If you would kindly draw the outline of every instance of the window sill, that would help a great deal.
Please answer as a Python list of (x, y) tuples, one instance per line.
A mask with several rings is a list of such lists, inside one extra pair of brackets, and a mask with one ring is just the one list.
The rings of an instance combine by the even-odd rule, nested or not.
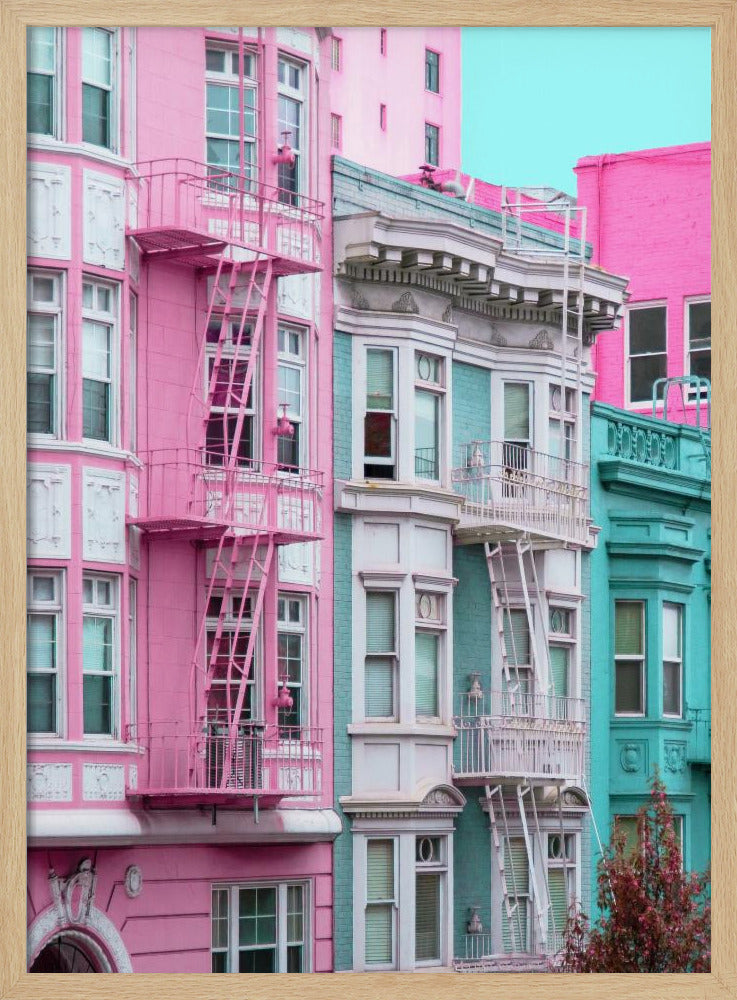
[(365, 736), (382, 735), (431, 736), (442, 738), (453, 739), (456, 734), (455, 728), (448, 723), (440, 721), (435, 723), (429, 722), (416, 722), (406, 723), (389, 720), (385, 722), (377, 720), (371, 720), (351, 724), (346, 727), (348, 735)]
[(56, 438), (48, 438), (37, 435), (27, 435), (27, 450), (46, 451), (75, 452), (86, 455), (93, 454), (101, 457), (117, 459), (135, 464), (138, 468), (143, 468), (143, 462), (133, 453), (102, 442), (95, 444), (89, 439), (83, 439), (79, 442), (75, 442)]
[(116, 166), (122, 169), (130, 169), (131, 161), (124, 158), (119, 154), (98, 146), (82, 143), (70, 143), (51, 136), (31, 135), (28, 139), (27, 146), (29, 150), (35, 150), (45, 152), (54, 152), (94, 159), (106, 164)]
[(116, 739), (112, 739), (108, 742), (101, 738), (98, 742), (91, 738), (83, 741), (73, 740), (66, 740), (62, 737), (46, 736), (34, 737), (30, 735), (27, 738), (27, 751), (81, 752), (108, 753), (124, 753), (136, 755), (141, 755), (145, 752), (143, 748), (134, 743), (123, 743)]

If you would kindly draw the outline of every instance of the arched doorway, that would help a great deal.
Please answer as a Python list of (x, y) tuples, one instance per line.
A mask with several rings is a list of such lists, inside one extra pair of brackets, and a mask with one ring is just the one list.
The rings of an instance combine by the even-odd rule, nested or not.
[(50, 940), (44, 947), (34, 961), (29, 971), (33, 973), (95, 973), (108, 970), (99, 969), (99, 964), (93, 957), (91, 948), (86, 948), (84, 940), (81, 935), (74, 933), (61, 933)]

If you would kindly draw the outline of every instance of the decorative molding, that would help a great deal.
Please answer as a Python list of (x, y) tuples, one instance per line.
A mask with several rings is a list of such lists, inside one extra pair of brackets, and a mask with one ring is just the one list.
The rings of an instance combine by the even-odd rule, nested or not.
[(393, 312), (419, 314), (419, 307), (411, 291), (407, 290), (393, 303), (391, 308)]
[(448, 304), (443, 312), (442, 316), (442, 320), (444, 323), (451, 324), (453, 323), (453, 305), (451, 300)]
[(27, 467), (27, 554), (29, 558), (71, 558), (71, 467), (67, 465), (57, 465), (29, 463)]
[(646, 750), (645, 743), (641, 741), (630, 741), (620, 742), (620, 750), (619, 757), (621, 769), (626, 772), (632, 774), (644, 772), (646, 764)]
[[(118, 930), (109, 918), (101, 911), (94, 906), (90, 906), (83, 933), (76, 929), (69, 931), (70, 935), (76, 937), (93, 952), (102, 972), (132, 973), (133, 969), (129, 955)], [(33, 923), (29, 928), (27, 936), (27, 961), (29, 968), (42, 949), (56, 933), (67, 928), (59, 922), (59, 914), (56, 906), (51, 904)], [(97, 944), (98, 940), (104, 944), (105, 951)], [(94, 938), (87, 935), (93, 934)]]
[(550, 351), (554, 349), (554, 344), (549, 332), (545, 329), (541, 329), (537, 335), (529, 342), (529, 348), (535, 350), (545, 350)]
[(79, 861), (76, 871), (70, 877), (60, 878), (52, 867), (49, 871), (49, 884), (59, 926), (85, 925), (88, 921), (94, 900), (97, 879), (96, 872), (89, 857)]
[(308, 55), (312, 56), (313, 52), (311, 35), (296, 28), (288, 27), (279, 27), (276, 32), (278, 42)]
[(311, 585), (314, 581), (314, 543), (308, 542), (299, 542), (278, 547), (278, 575), (279, 581), (285, 583), (306, 584)]
[(139, 865), (131, 865), (126, 869), (124, 883), (126, 895), (131, 899), (136, 898), (141, 894), (143, 886), (143, 880), (142, 871)]
[(134, 525), (130, 525), (128, 529), (129, 563), (131, 567), (136, 570), (140, 570), (140, 551), (142, 530), (138, 527)]
[(86, 263), (122, 270), (125, 265), (125, 217), (126, 213), (125, 188), (123, 178), (83, 169), (83, 258)]
[(134, 764), (130, 764), (128, 771), (129, 776), (128, 779), (128, 785), (131, 790), (136, 790), (138, 786), (138, 767)]
[(129, 475), (129, 496), (128, 500), (129, 510), (128, 510), (130, 517), (134, 518), (138, 517), (139, 509), (139, 487), (138, 478), (135, 474), (131, 473)]
[(664, 744), (664, 767), (665, 771), (678, 774), (684, 772), (686, 765), (686, 744), (682, 742), (670, 742), (666, 741)]
[(28, 802), (67, 802), (72, 801), (72, 763), (29, 763), (26, 768), (27, 798)]
[(656, 431), (642, 428), (624, 418), (607, 421), (607, 454), (643, 465), (670, 470), (679, 470), (679, 454), (678, 433), (665, 429)]
[(66, 260), (71, 258), (71, 169), (68, 165), (44, 164), (32, 161), (28, 163), (27, 174), (27, 252), (29, 256)]
[(370, 305), (366, 297), (358, 288), (353, 288), (351, 299), (351, 307), (358, 310), (370, 310)]
[(313, 275), (309, 273), (284, 276), (277, 279), (277, 312), (306, 319), (313, 319)]
[(84, 763), (83, 768), (83, 800), (88, 801), (125, 801), (125, 770), (124, 765), (112, 764), (92, 764)]
[(502, 335), (494, 325), (492, 325), (489, 343), (493, 346), (500, 347), (507, 347), (508, 345), (507, 339)]
[(125, 473), (101, 469), (83, 468), (83, 556), (86, 560), (119, 563), (125, 562)]

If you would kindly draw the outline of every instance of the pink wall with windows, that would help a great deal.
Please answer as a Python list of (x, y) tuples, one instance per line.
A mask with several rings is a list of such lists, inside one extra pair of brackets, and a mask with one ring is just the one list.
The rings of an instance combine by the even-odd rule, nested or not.
[[(146, 228), (143, 207), (152, 199), (150, 181), (137, 179), (142, 161), (174, 157), (203, 164), (207, 156), (206, 45), (235, 54), (240, 44), (256, 57), (255, 170), (245, 202), (256, 203), (266, 189), (271, 215), (299, 216), (300, 201), (323, 214), (319, 227), (286, 230), (296, 262), (293, 276), (273, 280), (266, 300), (259, 360), (254, 369), (254, 461), (274, 464), (277, 459), (277, 329), (284, 325), (302, 332), (302, 462), (328, 477), (332, 459), (332, 334), (329, 102), (329, 41), (312, 29), (267, 29), (246, 38), (225, 30), (138, 28), (113, 33), (112, 149), (82, 141), (82, 29), (57, 29), (53, 69), (55, 112), (50, 132), (29, 136), (30, 192), (29, 269), (56, 281), (53, 427), (29, 436), (29, 570), (59, 582), (55, 602), (33, 607), (44, 620), (55, 614), (56, 712), (49, 730), (29, 735), (29, 926), (38, 953), (40, 918), (53, 904), (48, 878), (50, 864), (61, 878), (71, 877), (81, 859), (90, 857), (96, 872), (96, 906), (117, 928), (135, 971), (210, 971), (210, 886), (214, 884), (298, 882), (308, 887), (304, 913), (311, 970), (331, 968), (331, 842), (339, 828), (332, 806), (332, 545), (329, 501), (313, 528), (321, 541), (282, 548), (293, 536), (283, 530), (267, 576), (257, 659), (260, 716), (276, 733), (278, 679), (277, 597), (297, 594), (305, 604), (302, 726), (321, 729), (323, 742), (307, 751), (275, 738), (264, 758), (273, 793), (261, 799), (261, 826), (256, 825), (252, 798), (236, 794), (172, 802), (146, 798), (151, 745), (142, 736), (153, 722), (182, 726), (190, 732), (202, 724), (205, 650), (196, 646), (204, 615), (208, 553), (218, 533), (198, 528), (152, 541), (131, 523), (147, 508), (152, 449), (204, 447), (203, 399), (208, 376), (201, 352), (211, 286), (196, 262), (155, 260), (138, 251), (126, 229)], [(113, 710), (108, 731), (94, 735), (84, 729), (83, 576), (112, 581)], [(97, 441), (83, 435), (83, 388), (91, 358), (82, 287), (93, 282), (112, 291), (110, 315), (95, 320), (109, 326), (109, 434)], [(278, 57), (301, 69), (301, 181), (289, 209), (278, 196)], [(234, 204), (237, 199), (207, 192), (206, 168), (187, 168), (193, 176), (199, 169), (198, 205)], [(144, 888), (135, 898), (123, 891), (125, 870), (140, 865)], [(300, 796), (289, 783), (307, 758), (313, 784)], [(48, 937), (60, 932), (82, 933), (77, 922), (51, 921)], [(238, 817), (249, 836), (223, 843), (223, 826), (236, 830)], [(137, 297), (135, 338), (132, 334), (131, 292)], [(183, 224), (170, 205), (166, 225)], [(136, 587), (136, 608), (130, 606), (131, 582)], [(183, 833), (196, 846), (177, 846)], [(268, 490), (281, 489), (275, 472)], [(259, 249), (275, 253), (273, 241)]]
[[(425, 123), (433, 124), (440, 129), (439, 166), (458, 168), (461, 162), (461, 28), (334, 28), (335, 37), (340, 40), (340, 69), (333, 72), (331, 82), (331, 113), (341, 118), (342, 142), (331, 150), (357, 162), (396, 175), (406, 174), (416, 170), (425, 160)], [(425, 54), (428, 49), (439, 54), (439, 94), (425, 89)], [(381, 111), (382, 105), (385, 109), (384, 120)]]
[[(588, 206), (586, 239), (593, 244), (594, 261), (608, 270), (629, 277), (628, 312), (641, 303), (663, 304), (666, 308), (667, 376), (680, 376), (688, 372), (688, 346), (685, 340), (684, 321), (690, 299), (709, 299), (711, 290), (710, 211), (711, 161), (710, 143), (696, 144), (582, 158), (576, 166), (579, 203)], [(593, 364), (597, 372), (595, 399), (618, 406), (629, 406), (626, 321), (619, 330), (598, 335), (593, 351)], [(652, 405), (632, 405), (632, 409), (651, 413)]]

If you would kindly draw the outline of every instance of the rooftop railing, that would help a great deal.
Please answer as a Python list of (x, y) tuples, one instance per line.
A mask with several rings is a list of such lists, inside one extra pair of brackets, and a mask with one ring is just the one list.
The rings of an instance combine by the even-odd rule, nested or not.
[(239, 726), (237, 735), (230, 735), (224, 726), (207, 726), (197, 731), (172, 723), (153, 723), (130, 730), (130, 736), (145, 753), (138, 770), (136, 786), (126, 789), (129, 796), (197, 799), (214, 802), (221, 798), (269, 798), (275, 800), (288, 796), (314, 796), (321, 792), (323, 735), (321, 729), (247, 724)]
[(511, 531), (524, 531), (532, 534), (585, 544), (589, 536), (588, 505), (588, 465), (538, 451), (526, 445), (502, 441), (474, 441), (461, 447), (460, 465), (452, 470), (451, 477), (455, 491), (466, 499), (457, 530), (460, 540), (465, 535), (473, 539), (496, 539)]
[(241, 529), (246, 533), (277, 533), (287, 542), (320, 538), (322, 512), (323, 473), (317, 471), (242, 458), (235, 467), (224, 467), (222, 455), (189, 449), (170, 448), (139, 453), (143, 466), (138, 515), (128, 520), (151, 532), (223, 527)]
[(296, 273), (302, 270), (315, 270), (321, 267), (321, 223), (324, 204), (301, 194), (264, 184), (246, 175), (227, 172), (190, 159), (170, 158), (138, 163), (128, 180), (132, 220), (129, 229), (145, 254), (191, 258), (193, 263), (202, 264), (199, 256), (219, 252), (225, 245), (240, 248), (241, 252), (231, 254), (234, 260), (265, 253), (282, 261), (277, 273)]

